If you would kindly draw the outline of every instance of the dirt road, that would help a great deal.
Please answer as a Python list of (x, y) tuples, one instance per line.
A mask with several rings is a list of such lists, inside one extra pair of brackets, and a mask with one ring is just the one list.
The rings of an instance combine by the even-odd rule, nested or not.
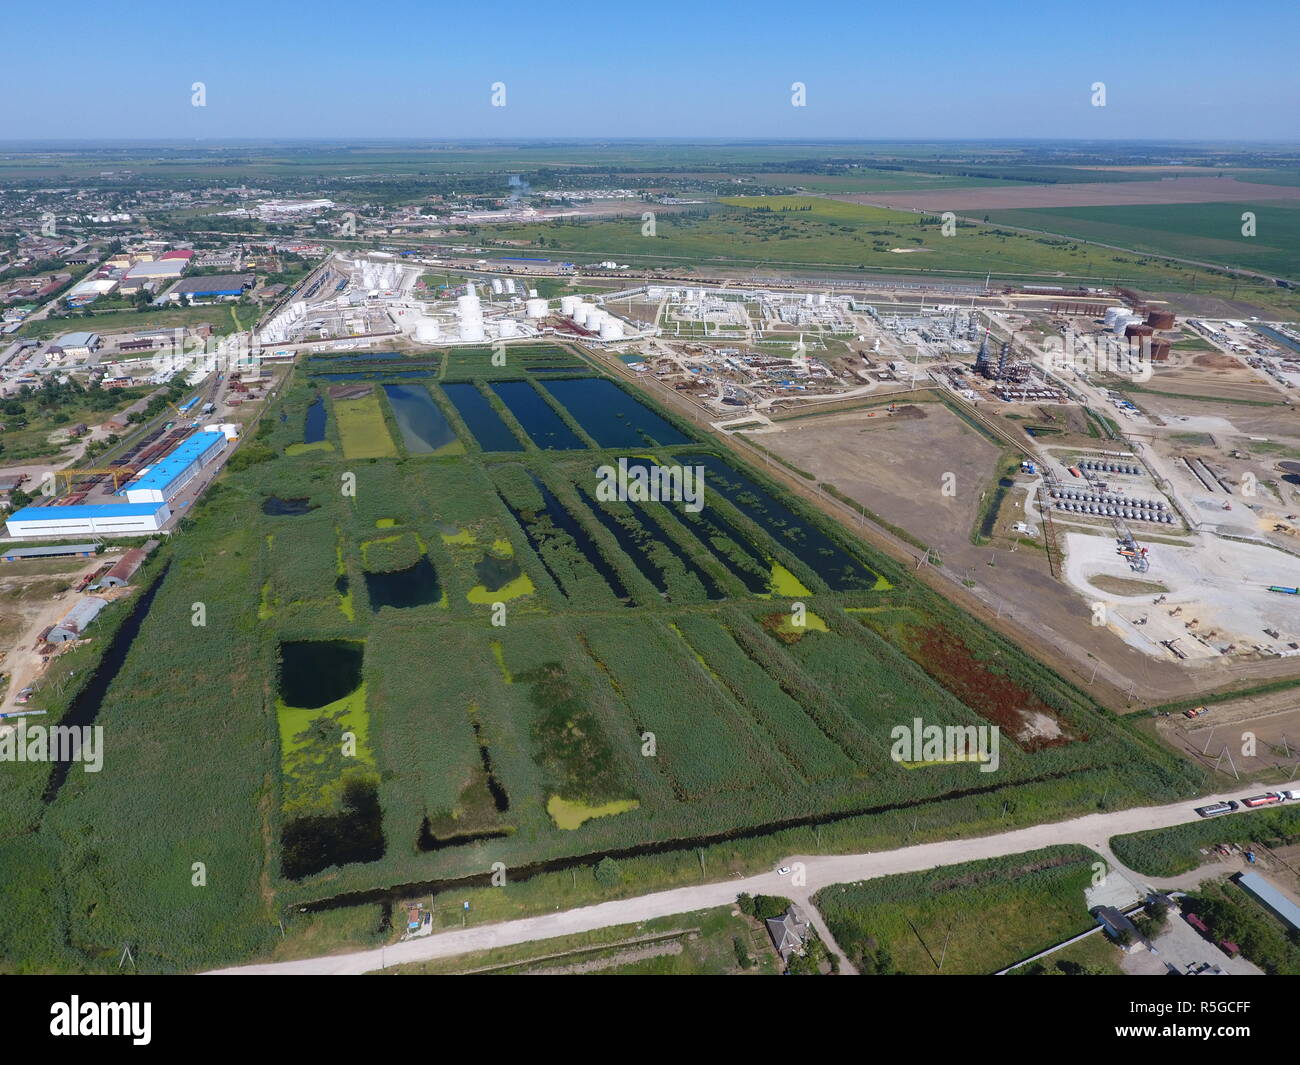
[[(742, 879), (696, 885), (546, 915), (446, 932), (377, 949), (286, 962), (249, 965), (213, 971), (220, 975), (354, 975), (409, 962), (421, 961), (650, 920), (733, 903), (739, 892), (807, 896), (827, 886), (1016, 854), (1072, 842), (1107, 852), (1111, 836), (1198, 821), (1194, 806), (1240, 796), (1240, 792), (1163, 806), (1136, 808), (1030, 827), (996, 835), (918, 845), (885, 852), (834, 856), (794, 856), (781, 862), (799, 872), (796, 863), (802, 863), (806, 880), (801, 886), (773, 871)], [(1300, 790), (1300, 781), (1284, 786)]]

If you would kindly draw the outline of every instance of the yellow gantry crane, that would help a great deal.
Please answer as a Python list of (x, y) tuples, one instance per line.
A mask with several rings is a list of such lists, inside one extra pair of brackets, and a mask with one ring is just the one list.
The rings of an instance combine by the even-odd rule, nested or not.
[[(113, 467), (109, 468), (83, 468), (58, 470), (54, 471), (56, 490), (62, 485), (70, 490), (74, 479), (78, 477), (86, 477), (98, 475), (110, 475), (113, 479), (114, 492), (120, 488), (121, 484), (134, 476), (134, 471), (129, 467)], [(61, 482), (61, 478), (66, 478), (66, 482)]]

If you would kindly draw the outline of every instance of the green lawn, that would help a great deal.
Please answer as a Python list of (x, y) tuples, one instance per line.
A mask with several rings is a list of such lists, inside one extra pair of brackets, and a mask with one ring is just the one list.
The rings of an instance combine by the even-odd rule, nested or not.
[(144, 311), (115, 311), (90, 316), (78, 315), (67, 318), (50, 318), (28, 323), (19, 331), (19, 335), (46, 338), (73, 331), (90, 330), (101, 333), (117, 331), (186, 327), (204, 323), (210, 324), (215, 335), (226, 335), (236, 330), (235, 312), (244, 317), (244, 329), (254, 320), (257, 312), (255, 308), (236, 308), (232, 306), (217, 305), (204, 307), (150, 308)]

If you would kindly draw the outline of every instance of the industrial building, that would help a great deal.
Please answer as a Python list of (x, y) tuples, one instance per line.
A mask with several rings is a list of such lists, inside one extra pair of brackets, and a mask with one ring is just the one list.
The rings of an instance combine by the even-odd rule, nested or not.
[(128, 550), (119, 561), (112, 566), (99, 582), (100, 587), (122, 587), (128, 585), (131, 579), (148, 556), (151, 550), (158, 545), (158, 541), (150, 540), (142, 547)]
[(232, 274), (198, 277), (185, 279), (179, 282), (168, 291), (167, 296), (173, 301), (178, 302), (185, 296), (195, 299), (230, 299), (237, 298), (253, 285), (256, 277), (252, 274)]
[(97, 548), (95, 544), (72, 544), (70, 545), (47, 545), (25, 548), (13, 548), (0, 553), (0, 561), (9, 562), (30, 559), (81, 557), (92, 557), (96, 552)]
[(161, 280), (180, 277), (188, 264), (188, 259), (174, 258), (151, 261), (139, 262), (128, 268), (125, 276), (127, 280), (145, 279), (150, 280)]
[(1300, 908), (1264, 877), (1260, 874), (1251, 872), (1241, 874), (1235, 878), (1238, 885), (1264, 907), (1287, 925), (1293, 932), (1300, 931)]
[(107, 601), (98, 597), (88, 596), (79, 601), (65, 617), (50, 629), (46, 636), (47, 642), (54, 643), (64, 642), (80, 638), (91, 623), (107, 605)]
[(124, 494), (129, 504), (157, 504), (171, 501), (199, 472), (216, 458), (225, 446), (227, 436), (222, 432), (200, 431), (189, 437), (127, 485), (119, 494)]
[(76, 358), (88, 356), (100, 347), (101, 339), (97, 333), (84, 331), (65, 334), (57, 338), (50, 350), (56, 348), (64, 355)]
[(97, 534), (104, 535), (159, 531), (170, 517), (170, 510), (166, 503), (144, 503), (60, 505), (21, 508), (8, 518), (6, 524), (8, 535), (16, 539), (55, 536)]

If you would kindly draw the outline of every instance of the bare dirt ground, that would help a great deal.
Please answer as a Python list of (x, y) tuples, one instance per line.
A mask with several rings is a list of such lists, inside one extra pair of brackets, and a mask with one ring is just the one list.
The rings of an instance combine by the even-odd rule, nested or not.
[(1223, 318), (1236, 318), (1245, 319), (1253, 316), (1268, 320), (1283, 318), (1293, 319), (1295, 315), (1279, 308), (1270, 308), (1240, 300), (1225, 299), (1215, 296), (1177, 292), (1162, 292), (1155, 294), (1167, 304), (1167, 308), (1182, 317)]
[[(1028, 538), (1019, 543), (1008, 535), (1011, 522), (1023, 519), (1037, 525), (1037, 515), (1024, 513), (1025, 489), (1017, 486), (1009, 492), (990, 545), (978, 546), (970, 541), (982, 489), (991, 485), (999, 450), (938, 403), (925, 403), (923, 419), (900, 420), (851, 412), (782, 423), (780, 431), (757, 434), (756, 442), (860, 502), (888, 522), (906, 530), (940, 554), (946, 573), (975, 582), (995, 607), (978, 612), (987, 620), (1009, 619), (1041, 635), (1055, 650), (1071, 659), (1077, 681), (1087, 686), (1108, 676), (1122, 689), (1133, 683), (1139, 696), (1157, 702), (1227, 682), (1232, 675), (1213, 662), (1196, 674), (1129, 646), (1118, 634), (1094, 625), (1088, 600), (1051, 576), (1045, 553)], [(944, 497), (939, 489), (945, 471), (956, 475), (957, 496)]]
[[(1283, 404), (1283, 394), (1259, 373), (1236, 358), (1219, 353), (1201, 351), (1185, 353), (1154, 369), (1150, 380), (1144, 383), (1145, 388), (1213, 399), (1237, 399), (1269, 404)], [(1134, 395), (1135, 402), (1143, 397), (1140, 391)]]
[(925, 211), (1007, 210), (1060, 207), (1142, 205), (1190, 203), (1300, 200), (1300, 187), (1272, 186), (1221, 178), (1193, 177), (1146, 181), (1017, 186), (1013, 187), (957, 188), (941, 191), (895, 192), (837, 195), (829, 198), (850, 202)]
[[(980, 493), (989, 486), (1000, 451), (938, 403), (920, 403), (890, 416), (881, 406), (872, 411), (850, 411), (778, 423), (776, 430), (755, 435), (759, 443), (857, 500), (892, 523), (906, 529), (947, 558), (953, 549), (967, 542), (978, 511)], [(954, 494), (943, 495), (944, 478), (951, 474)]]
[(14, 696), (24, 687), (33, 683), (44, 670), (40, 655), (34, 648), (36, 637), (43, 629), (58, 622), (71, 609), (78, 596), (69, 589), (80, 575), (94, 572), (107, 560), (104, 555), (95, 558), (65, 562), (40, 561), (5, 563), (0, 571), (0, 603), (4, 623), (0, 630), (0, 651), (6, 652), (0, 669), (10, 674), (9, 684), (0, 693), (0, 709), (12, 709)]
[[(1212, 705), (1209, 713), (1192, 719), (1177, 714), (1157, 721), (1156, 732), (1168, 744), (1194, 761), (1208, 768), (1218, 767), (1221, 772), (1233, 777), (1234, 771), (1244, 778), (1263, 773), (1265, 779), (1287, 777), (1293, 774), (1300, 759), (1300, 688)], [(1226, 746), (1232, 760), (1224, 752)]]

